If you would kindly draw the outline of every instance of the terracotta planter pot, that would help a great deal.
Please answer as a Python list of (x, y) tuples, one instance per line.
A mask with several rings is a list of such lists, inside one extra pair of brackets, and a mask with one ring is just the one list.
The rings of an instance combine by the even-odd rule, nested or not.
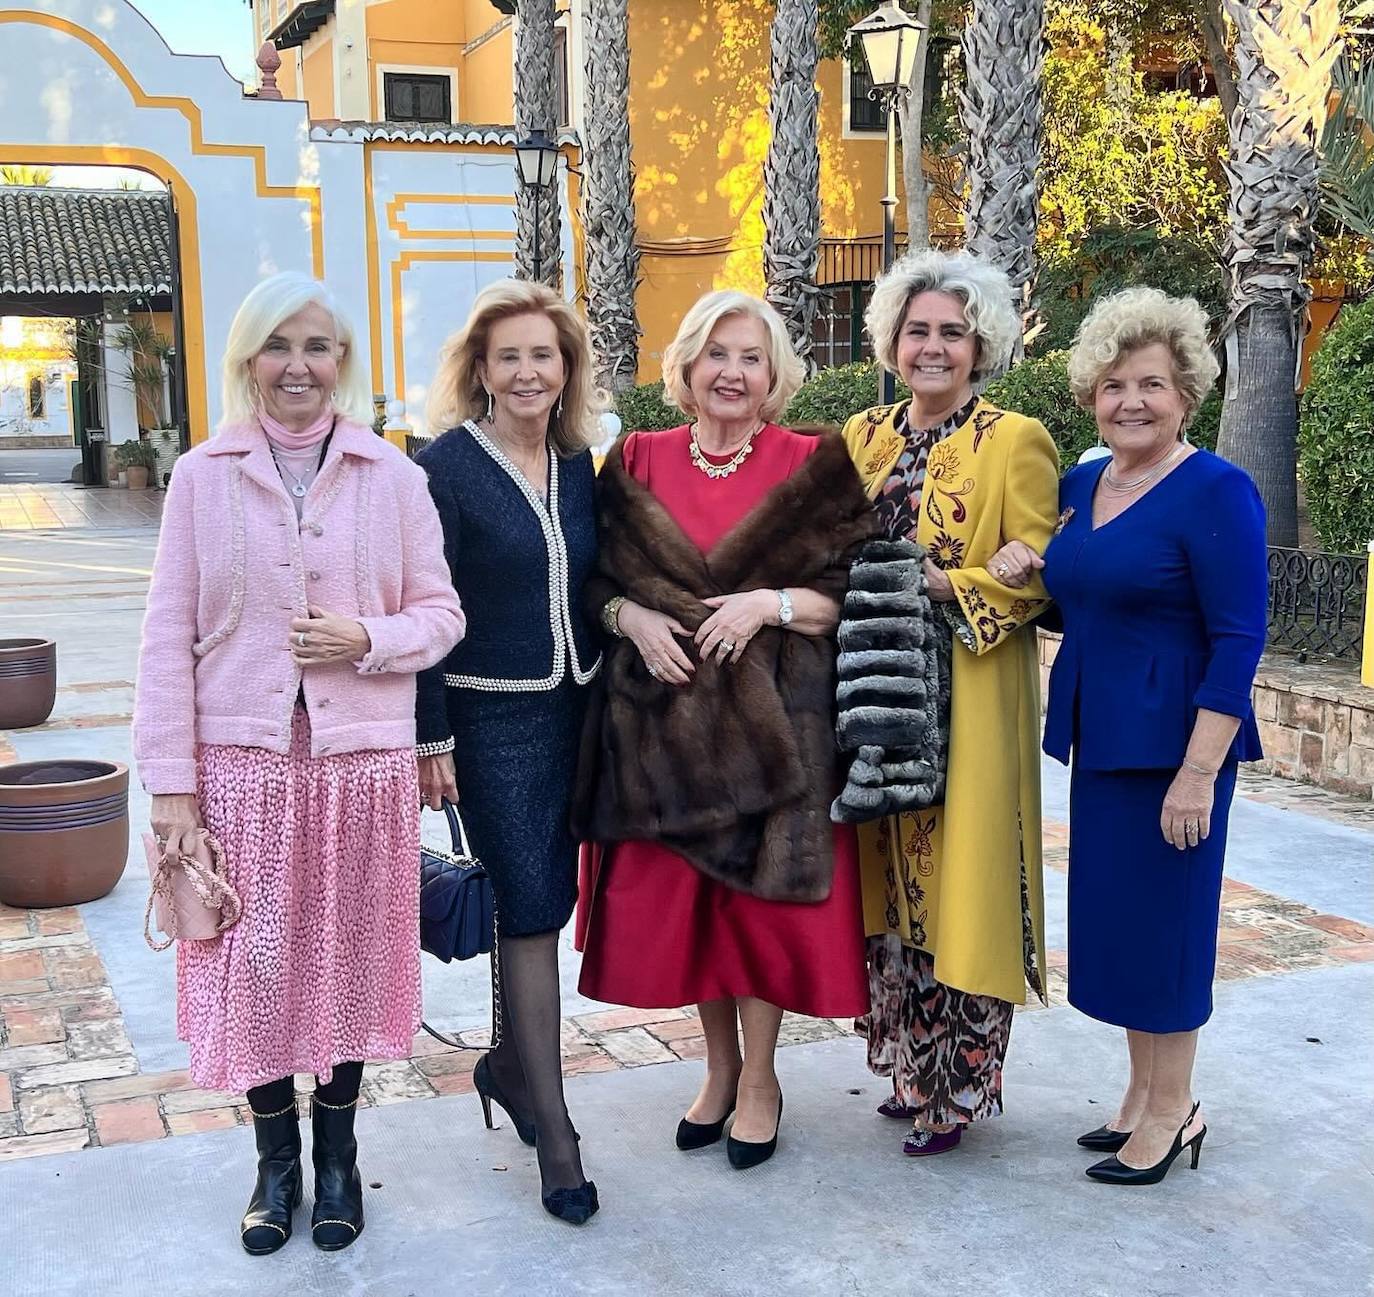
[(0, 639), (0, 729), (12, 729), (40, 725), (48, 718), (54, 705), (56, 685), (56, 647), (54, 642), (38, 638)]
[(121, 877), (128, 856), (128, 768), (121, 763), (83, 760), (49, 760), (0, 766), (0, 903), (19, 907), (38, 908), (80, 904), (108, 894)]
[(149, 482), (149, 469), (142, 465), (132, 465), (125, 470), (125, 476), (128, 488), (132, 490), (140, 490), (147, 489)]

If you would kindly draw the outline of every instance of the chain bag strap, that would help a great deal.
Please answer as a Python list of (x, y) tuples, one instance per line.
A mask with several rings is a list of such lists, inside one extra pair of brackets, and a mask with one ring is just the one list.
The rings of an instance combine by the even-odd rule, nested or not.
[[(420, 931), (422, 948), (445, 963), (485, 953), (491, 954), (492, 1014), (492, 1047), (500, 1043), (502, 1030), (502, 1007), (498, 925), (493, 892), (487, 871), (472, 852), (460, 814), (447, 800), (442, 805), (450, 830), (451, 852), (421, 846)], [(455, 1049), (478, 1049), (486, 1046), (471, 1046), (422, 1022), (425, 1032)]]

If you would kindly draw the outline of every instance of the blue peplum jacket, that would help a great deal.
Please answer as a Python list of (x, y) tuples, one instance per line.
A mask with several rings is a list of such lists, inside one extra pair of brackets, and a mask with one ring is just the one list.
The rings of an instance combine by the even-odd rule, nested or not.
[(1091, 499), (1107, 458), (1073, 468), (1060, 483), (1061, 525), (1045, 551), (1044, 583), (1056, 601), (1055, 615), (1041, 622), (1049, 629), (1063, 629), (1064, 637), (1052, 669), (1043, 744), (1046, 754), (1089, 770), (1168, 769), (1181, 765), (1199, 708), (1234, 716), (1241, 722), (1227, 759), (1246, 761), (1262, 756), (1250, 689), (1266, 637), (1267, 563), (1264, 508), (1253, 483), (1243, 471), (1207, 451), (1197, 451), (1119, 516), (1094, 530)]

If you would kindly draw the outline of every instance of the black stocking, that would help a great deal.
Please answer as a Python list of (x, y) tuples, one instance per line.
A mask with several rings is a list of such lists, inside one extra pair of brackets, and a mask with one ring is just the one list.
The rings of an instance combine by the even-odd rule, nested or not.
[(350, 1104), (358, 1098), (363, 1074), (363, 1062), (340, 1062), (334, 1066), (331, 1079), (327, 1084), (321, 1083), (317, 1080), (315, 1093), (321, 1102), (337, 1108)]
[(577, 1140), (565, 1106), (561, 1065), (560, 1006), (557, 932), (525, 937), (501, 937), (503, 1049), (514, 1046), (524, 1078), (524, 1096), (538, 1135), (537, 1151), (541, 1177), (545, 1189), (580, 1187), (584, 1180)]
[(295, 1098), (294, 1077), (288, 1076), (278, 1080), (248, 1089), (246, 1093), (250, 1108), (257, 1115), (266, 1116), (278, 1113), (291, 1106)]

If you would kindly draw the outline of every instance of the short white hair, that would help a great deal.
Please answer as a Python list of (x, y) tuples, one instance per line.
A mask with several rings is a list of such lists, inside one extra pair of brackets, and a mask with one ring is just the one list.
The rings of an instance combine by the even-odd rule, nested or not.
[(891, 372), (897, 373), (897, 342), (912, 298), (925, 292), (947, 294), (961, 302), (965, 321), (979, 344), (973, 377), (976, 385), (985, 385), (1008, 367), (1021, 331), (1021, 319), (1015, 307), (1013, 290), (1006, 272), (986, 260), (963, 251), (948, 253), (933, 248), (906, 254), (876, 281), (872, 297), (865, 314), (865, 325), (878, 361)]
[(691, 417), (698, 413), (690, 389), (690, 370), (704, 350), (712, 332), (724, 318), (745, 314), (762, 322), (766, 339), (766, 358), (770, 368), (771, 382), (760, 411), (764, 420), (775, 421), (784, 411), (805, 378), (805, 367), (795, 351), (780, 315), (768, 302), (736, 290), (719, 290), (704, 295), (686, 313), (673, 340), (662, 355), (665, 399)]
[(249, 367), (276, 329), (287, 319), (311, 305), (317, 305), (332, 318), (337, 342), (344, 348), (332, 401), (333, 408), (343, 417), (362, 424), (372, 424), (372, 393), (355, 345), (356, 332), (332, 293), (320, 282), (302, 273), (282, 272), (261, 281), (249, 292), (231, 322), (222, 363), (223, 426), (251, 423), (259, 412), (259, 398)]
[(1208, 340), (1208, 321), (1204, 309), (1193, 297), (1174, 297), (1148, 286), (1132, 286), (1099, 299), (1082, 322), (1067, 360), (1067, 373), (1073, 396), (1083, 408), (1092, 409), (1099, 383), (1126, 355), (1158, 342), (1170, 352), (1175, 384), (1185, 404), (1185, 431), (1218, 378), (1220, 366)]

